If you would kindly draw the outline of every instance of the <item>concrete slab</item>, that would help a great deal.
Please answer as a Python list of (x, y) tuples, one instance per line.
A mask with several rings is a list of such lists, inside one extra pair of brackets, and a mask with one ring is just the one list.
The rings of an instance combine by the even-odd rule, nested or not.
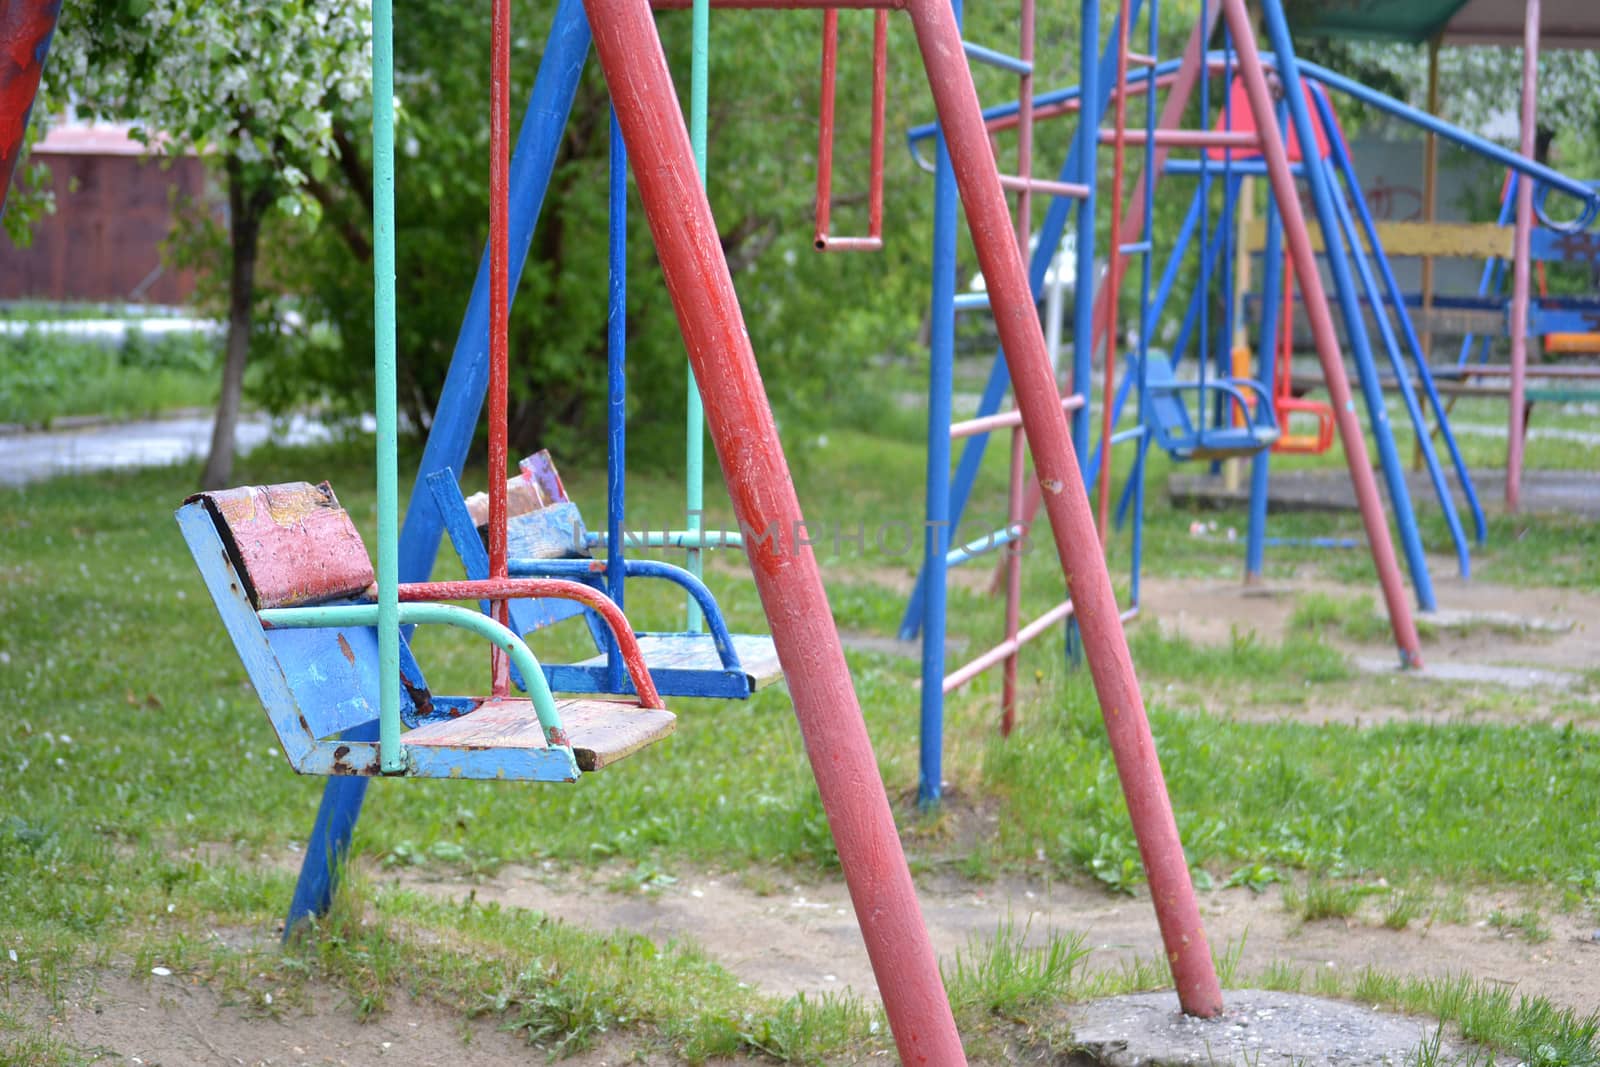
[(1400, 671), (1394, 658), (1384, 657), (1356, 656), (1353, 661), (1357, 668), (1365, 673), (1390, 674), (1420, 682), (1435, 680), (1494, 684), (1517, 690), (1544, 688), (1563, 690), (1571, 689), (1582, 680), (1580, 675), (1572, 672), (1529, 667), (1473, 663), (1432, 662), (1424, 651), (1425, 667), (1421, 670)]
[[(1418, 1048), (1434, 1039), (1435, 1021), (1380, 1012), (1361, 1005), (1298, 994), (1249, 990), (1226, 992), (1227, 1011), (1217, 1019), (1201, 1020), (1182, 1015), (1171, 991), (1115, 997), (1074, 1006), (1067, 1012), (1078, 1051), (1073, 1062), (1118, 1067), (1175, 1067), (1192, 1064), (1207, 1067), (1313, 1067), (1398, 1067), (1419, 1061)], [(1468, 1054), (1467, 1047), (1446, 1037), (1440, 1038), (1437, 1063), (1461, 1062)]]

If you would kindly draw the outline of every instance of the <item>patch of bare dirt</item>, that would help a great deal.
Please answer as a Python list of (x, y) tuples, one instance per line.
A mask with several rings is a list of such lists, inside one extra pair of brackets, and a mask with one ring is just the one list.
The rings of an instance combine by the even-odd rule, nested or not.
[[(683, 870), (677, 882), (643, 891), (612, 891), (605, 873), (507, 867), (492, 878), (469, 885), (405, 870), (381, 878), (452, 901), (474, 892), (478, 900), (540, 911), (595, 930), (627, 929), (660, 941), (691, 941), (740, 978), (773, 995), (846, 990), (876, 998), (877, 988), (843, 880), (817, 884), (777, 883), (775, 892), (752, 891), (740, 875)], [(1214, 949), (1242, 942), (1241, 980), (1277, 962), (1308, 969), (1358, 970), (1371, 965), (1401, 975), (1442, 977), (1464, 973), (1587, 1012), (1600, 1009), (1600, 947), (1579, 915), (1545, 914), (1550, 939), (1535, 945), (1481, 922), (1390, 930), (1376, 921), (1302, 923), (1286, 910), (1276, 887), (1258, 895), (1240, 887), (1202, 894), (1203, 914)], [(1113, 896), (1090, 886), (1018, 879), (976, 884), (947, 875), (919, 879), (919, 901), (936, 950), (946, 963), (975, 940), (989, 941), (1008, 920), (1035, 945), (1075, 931), (1085, 934), (1091, 969), (1115, 969), (1135, 959), (1159, 958), (1162, 948), (1149, 899)], [(1521, 902), (1485, 899), (1468, 902), (1469, 915), (1486, 915), (1494, 907), (1517, 910)]]
[[(366, 1022), (358, 1022), (354, 1008), (340, 992), (313, 984), (305, 1007), (269, 1013), (229, 1002), (216, 988), (178, 974), (136, 978), (103, 970), (89, 983), (66, 991), (61, 1006), (43, 1020), (55, 1036), (92, 1055), (98, 1053), (130, 1065), (261, 1067), (358, 1067), (401, 1062), (419, 1067), (453, 1067), (465, 1061), (484, 1067), (525, 1067), (543, 1055), (516, 1037), (421, 1001), (399, 1001), (390, 1010)], [(590, 1067), (624, 1062), (619, 1052), (611, 1057), (570, 1060)]]

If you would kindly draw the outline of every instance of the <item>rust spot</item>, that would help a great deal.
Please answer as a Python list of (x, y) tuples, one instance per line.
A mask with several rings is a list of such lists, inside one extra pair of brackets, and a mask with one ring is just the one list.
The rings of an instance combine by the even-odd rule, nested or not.
[(353, 666), (355, 663), (355, 654), (345, 635), (342, 632), (337, 635), (337, 642), (341, 652), (346, 660)]

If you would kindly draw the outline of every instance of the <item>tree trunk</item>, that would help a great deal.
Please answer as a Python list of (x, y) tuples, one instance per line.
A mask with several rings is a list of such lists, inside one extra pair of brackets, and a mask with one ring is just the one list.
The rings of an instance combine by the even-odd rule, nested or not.
[(203, 489), (225, 488), (231, 478), (235, 449), (235, 434), (239, 417), (244, 373), (249, 356), (256, 267), (262, 219), (270, 202), (270, 189), (263, 185), (252, 188), (239, 161), (230, 157), (227, 164), (230, 241), (229, 309), (222, 383), (208, 458), (200, 481)]

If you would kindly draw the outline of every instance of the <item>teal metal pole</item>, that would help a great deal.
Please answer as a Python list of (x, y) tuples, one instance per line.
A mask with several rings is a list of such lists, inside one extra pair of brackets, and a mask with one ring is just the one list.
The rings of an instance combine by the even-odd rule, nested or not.
[[(686, 524), (688, 532), (695, 537), (686, 553), (686, 568), (699, 579), (703, 574), (702, 550), (698, 539), (703, 527), (704, 469), (704, 417), (703, 404), (692, 366), (687, 369), (686, 463)], [(692, 12), (692, 36), (690, 134), (694, 158), (702, 189), (706, 186), (709, 58), (709, 0), (694, 0)], [(691, 596), (686, 603), (686, 628), (693, 633), (703, 630), (703, 616), (698, 604)]]
[[(528, 695), (549, 743), (554, 747), (566, 745), (563, 723), (542, 668), (525, 642), (506, 626), (479, 611), (455, 605), (435, 603), (406, 603), (395, 607), (398, 622), (407, 626), (441, 624), (469, 631), (483, 637), (505, 652), (525, 679)], [(259, 612), (260, 621), (272, 628), (309, 628), (371, 626), (382, 614), (382, 605), (351, 604), (329, 606), (265, 609)], [(400, 755), (401, 769), (405, 766), (403, 750)], [(399, 722), (397, 710), (395, 723), (397, 739)]]
[(377, 629), (379, 642), (380, 766), (384, 774), (403, 774), (406, 763), (400, 741), (399, 691), (398, 498), (396, 393), (396, 271), (394, 180), (393, 27), (392, 0), (375, 0), (373, 7), (373, 160), (375, 391), (378, 530), (377, 555)]

